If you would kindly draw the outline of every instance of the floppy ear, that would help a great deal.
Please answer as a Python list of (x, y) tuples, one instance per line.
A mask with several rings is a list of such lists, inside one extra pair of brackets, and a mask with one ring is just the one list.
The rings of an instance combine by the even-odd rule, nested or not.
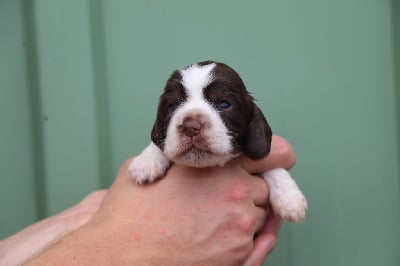
[(152, 129), (151, 134), (151, 139), (156, 146), (158, 146), (162, 151), (164, 148), (164, 140), (165, 142), (167, 128), (166, 127), (166, 118), (162, 116), (160, 110), (158, 110), (157, 117)]
[(244, 146), (243, 151), (245, 155), (254, 160), (258, 160), (268, 155), (270, 150), (272, 136), (272, 132), (270, 127), (266, 119), (261, 111), (254, 102), (254, 110), (252, 119), (249, 124), (246, 132)]

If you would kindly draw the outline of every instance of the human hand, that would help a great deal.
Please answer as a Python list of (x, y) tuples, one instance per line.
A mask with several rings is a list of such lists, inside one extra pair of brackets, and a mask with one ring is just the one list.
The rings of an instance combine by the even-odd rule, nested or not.
[[(271, 154), (267, 159), (257, 162), (242, 158), (230, 163), (225, 167), (209, 169), (197, 169), (174, 166), (169, 170), (166, 177), (161, 181), (141, 187), (134, 185), (127, 172), (128, 162), (122, 166), (117, 178), (106, 197), (99, 211), (89, 223), (56, 243), (31, 262), (35, 265), (41, 265), (45, 262), (49, 263), (61, 260), (65, 262), (116, 264), (174, 264), (207, 265), (259, 265), (274, 245), (280, 222), (273, 216), (262, 226), (266, 215), (265, 206), (267, 202), (268, 191), (264, 182), (261, 178), (247, 174), (262, 172), (277, 167), (291, 166), (295, 160), (294, 154), (289, 145), (282, 139), (275, 137), (273, 140)], [(257, 231), (257, 237), (252, 240)]]
[(98, 190), (88, 195), (80, 202), (72, 207), (67, 209), (60, 213), (35, 223), (13, 235), (0, 241), (0, 265), (19, 265), (26, 260), (55, 240), (78, 228), (89, 221), (93, 215), (98, 209), (102, 200), (106, 193), (106, 190)]
[(109, 251), (114, 247), (125, 247), (124, 252), (116, 252), (117, 258), (127, 258), (126, 264), (175, 265), (238, 265), (243, 263), (253, 247), (253, 235), (262, 228), (266, 215), (266, 207), (268, 192), (266, 185), (261, 178), (249, 175), (239, 166), (232, 164), (223, 168), (195, 169), (175, 165), (170, 168), (165, 178), (155, 183), (140, 187), (134, 185), (127, 171), (128, 164), (124, 164), (121, 168), (116, 181), (106, 197), (98, 213), (93, 220), (94, 224), (99, 224), (98, 228), (103, 231), (104, 241), (116, 240), (110, 242)]

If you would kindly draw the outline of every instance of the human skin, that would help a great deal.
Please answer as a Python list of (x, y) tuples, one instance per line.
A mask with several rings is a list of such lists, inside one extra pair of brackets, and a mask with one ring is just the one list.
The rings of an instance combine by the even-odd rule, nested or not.
[[(65, 232), (61, 232), (58, 237), (71, 230), (78, 229), (56, 241), (28, 263), (30, 265), (74, 264), (119, 265), (152, 265), (156, 264), (171, 265), (260, 265), (266, 256), (274, 246), (281, 222), (277, 217), (270, 213), (265, 224), (268, 191), (263, 179), (248, 173), (257, 173), (278, 167), (290, 168), (295, 163), (295, 155), (289, 144), (280, 137), (273, 137), (271, 153), (266, 159), (256, 162), (243, 158), (238, 158), (224, 167), (208, 169), (197, 169), (175, 166), (171, 167), (164, 179), (153, 184), (139, 187), (134, 185), (127, 172), (127, 161), (121, 168), (115, 182), (108, 192), (98, 212), (92, 217), (74, 226), (66, 227)], [(31, 228), (31, 238), (44, 228)]]
[(79, 203), (57, 214), (44, 219), (33, 224), (13, 235), (0, 241), (0, 265), (19, 265), (38, 251), (42, 249), (50, 243), (68, 233), (87, 223), (98, 210), (107, 190), (99, 190), (89, 194)]

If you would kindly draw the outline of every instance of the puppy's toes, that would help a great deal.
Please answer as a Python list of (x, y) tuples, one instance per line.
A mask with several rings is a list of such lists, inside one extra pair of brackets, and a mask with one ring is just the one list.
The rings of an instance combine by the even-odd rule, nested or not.
[(290, 191), (288, 190), (280, 194), (276, 193), (271, 193), (270, 198), (270, 202), (276, 214), (282, 218), (283, 220), (287, 220), (293, 222), (298, 223), (305, 219), (307, 208), (307, 202), (304, 196), (300, 190), (292, 190)]
[(131, 162), (129, 166), (128, 170), (131, 176), (137, 184), (144, 184), (144, 183), (153, 181), (154, 177), (152, 177), (150, 172), (147, 169), (147, 167), (143, 167), (137, 160), (137, 158), (134, 158)]
[(170, 161), (165, 157), (160, 149), (152, 142), (143, 150), (141, 154), (133, 159), (130, 164), (128, 170), (134, 180), (139, 184), (151, 183), (164, 176), (164, 175), (170, 164)]
[(268, 184), (270, 191), (270, 202), (272, 207), (277, 215), (281, 217), (282, 219), (298, 223), (304, 219), (306, 214), (307, 208), (307, 202), (303, 194), (295, 182), (290, 175), (289, 172), (281, 168), (277, 168), (279, 169), (274, 169), (263, 174), (263, 176)]
[(165, 173), (170, 163), (165, 161), (147, 160), (149, 159), (142, 156), (137, 156), (139, 157), (134, 158), (130, 164), (128, 170), (135, 182), (140, 185), (147, 183), (151, 183), (162, 177)]

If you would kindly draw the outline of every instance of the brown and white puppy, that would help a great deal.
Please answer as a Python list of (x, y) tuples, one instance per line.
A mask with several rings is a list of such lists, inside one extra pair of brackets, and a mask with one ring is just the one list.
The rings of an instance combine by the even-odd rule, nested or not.
[[(264, 116), (247, 90), (239, 75), (231, 68), (224, 64), (211, 61), (205, 61), (190, 66), (184, 69), (173, 72), (166, 85), (159, 102), (157, 117), (151, 133), (152, 143), (137, 157), (131, 162), (129, 170), (135, 181), (139, 184), (150, 183), (163, 177), (171, 162), (192, 167), (203, 167), (222, 166), (231, 159), (242, 153), (255, 161), (269, 155), (272, 132)], [(305, 198), (287, 171), (283, 169), (275, 169), (262, 174), (270, 188), (270, 203), (275, 212), (284, 219), (297, 222), (304, 219), (307, 206)]]

